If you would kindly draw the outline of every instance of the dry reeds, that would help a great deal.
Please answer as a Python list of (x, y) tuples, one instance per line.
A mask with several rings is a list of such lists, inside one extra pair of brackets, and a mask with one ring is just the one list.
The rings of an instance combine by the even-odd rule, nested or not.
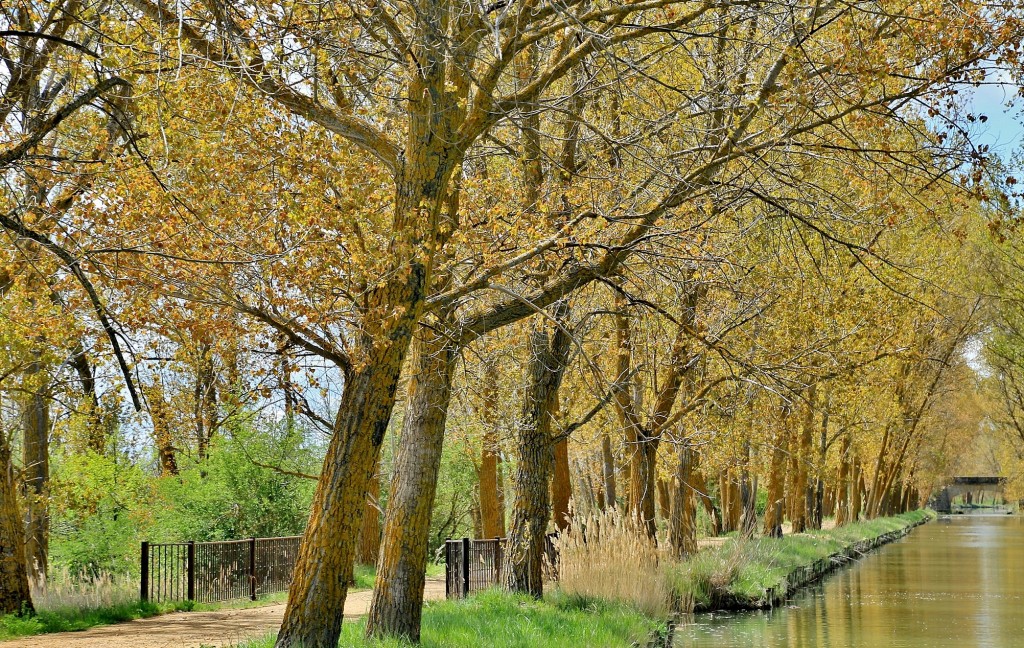
[(557, 543), (559, 554), (559, 588), (567, 595), (617, 601), (630, 606), (653, 618), (668, 617), (672, 593), (665, 562), (670, 560), (635, 522), (612, 509), (603, 513), (598, 512), (585, 518), (575, 518), (570, 528), (559, 536)]
[(139, 599), (138, 579), (128, 574), (117, 574), (102, 572), (95, 575), (73, 574), (67, 569), (52, 570), (46, 582), (32, 582), (32, 596), (35, 607), (39, 610), (95, 609), (108, 608), (137, 603)]

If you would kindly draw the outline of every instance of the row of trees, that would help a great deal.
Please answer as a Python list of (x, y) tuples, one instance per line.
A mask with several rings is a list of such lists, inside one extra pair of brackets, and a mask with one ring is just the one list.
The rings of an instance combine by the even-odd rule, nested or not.
[[(988, 245), (982, 206), (986, 155), (972, 145), (958, 89), (984, 80), (988, 65), (1016, 67), (1021, 28), (1016, 8), (933, 2), (497, 2), (296, 3), (24, 0), (3, 10), (3, 227), (8, 234), (4, 296), (7, 387), (24, 419), (20, 481), (9, 441), (0, 446), (0, 609), (30, 608), (26, 564), (45, 572), (49, 410), (57, 394), (76, 394), (59, 411), (81, 414), (85, 446), (102, 455), (133, 430), (146, 431), (155, 470), (174, 480), (184, 455), (202, 463), (214, 439), (255, 409), (272, 408), (293, 428), (326, 440), (278, 647), (336, 645), (353, 561), (377, 555), (377, 579), (367, 632), (417, 639), (435, 493), (447, 435), (467, 436), (478, 472), (477, 525), (484, 536), (509, 534), (504, 574), (510, 588), (540, 594), (543, 533), (595, 508), (623, 507), (653, 539), (661, 525), (676, 556), (694, 552), (698, 505), (718, 529), (780, 534), (784, 518), (799, 532), (833, 512), (841, 522), (913, 507), (977, 427), (970, 411), (949, 427), (950, 393), (972, 387), (962, 349), (987, 323), (963, 248)], [(380, 457), (390, 429), (396, 448), (380, 530)], [(756, 518), (758, 492), (768, 492), (762, 523)], [(28, 524), (18, 510), (20, 482)], [(75, 390), (57, 383), (76, 375)]]

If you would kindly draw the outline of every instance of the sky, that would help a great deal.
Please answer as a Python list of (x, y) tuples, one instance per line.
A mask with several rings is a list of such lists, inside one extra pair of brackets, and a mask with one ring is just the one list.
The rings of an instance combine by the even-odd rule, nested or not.
[(986, 115), (989, 119), (983, 124), (975, 124), (978, 143), (989, 145), (991, 151), (1008, 160), (1024, 143), (1024, 111), (1024, 100), (1018, 100), (1016, 107), (1006, 108), (1006, 102), (1015, 96), (1019, 86), (1003, 73), (992, 71), (990, 75), (990, 83), (975, 89), (969, 101), (975, 115)]

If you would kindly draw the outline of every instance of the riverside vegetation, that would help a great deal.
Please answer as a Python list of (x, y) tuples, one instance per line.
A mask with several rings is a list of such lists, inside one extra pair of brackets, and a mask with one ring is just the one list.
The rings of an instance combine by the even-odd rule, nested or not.
[[(934, 516), (929, 511), (913, 511), (905, 514), (779, 538), (729, 538), (725, 543), (703, 550), (683, 562), (647, 542), (614, 513), (589, 522), (588, 543), (582, 543), (583, 532), (570, 531), (560, 542), (559, 582), (542, 601), (494, 589), (475, 594), (466, 599), (424, 603), (424, 648), (471, 648), (485, 644), (497, 648), (560, 648), (664, 645), (671, 624), (695, 609), (705, 610), (762, 608), (773, 605), (769, 593), (792, 594), (797, 590), (789, 584), (798, 571), (824, 559), (835, 558), (840, 565), (847, 551), (895, 532), (904, 532)], [(364, 622), (355, 622), (345, 627), (338, 645), (343, 648), (404, 648), (415, 644), (399, 639), (366, 639)], [(274, 635), (244, 644), (244, 648), (272, 648)]]
[[(497, 618), (517, 609), (573, 627), (590, 608), (617, 619), (607, 641), (690, 604), (754, 595), (806, 551), (827, 518), (840, 528), (920, 509), (934, 488), (955, 474), (1009, 474), (1008, 496), (1024, 496), (1024, 213), (1019, 156), (992, 150), (983, 131), (997, 121), (973, 107), (976, 88), (998, 83), (1012, 97), (1024, 79), (1024, 3), (947, 0), (846, 0), (839, 2), (356, 0), (6, 0), (0, 4), (0, 500), (0, 612), (7, 627), (45, 629), (65, 570), (74, 587), (136, 577), (138, 543), (302, 534), (276, 648), (334, 648), (340, 637), (444, 642), (430, 624), (456, 634), (460, 608)], [(423, 609), (422, 591), (431, 560), (446, 537), (507, 538), (500, 595)], [(342, 622), (355, 564), (375, 574), (369, 614), (361, 627)], [(545, 603), (544, 537), (564, 532), (563, 598)], [(751, 540), (702, 553), (700, 547), (735, 534)], [(123, 616), (153, 612), (130, 602)], [(640, 573), (643, 590), (622, 580)]]

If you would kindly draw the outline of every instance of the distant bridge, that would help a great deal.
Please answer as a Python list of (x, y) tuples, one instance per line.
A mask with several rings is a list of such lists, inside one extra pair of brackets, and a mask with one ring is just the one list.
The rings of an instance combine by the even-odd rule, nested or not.
[(956, 476), (931, 497), (930, 506), (939, 513), (952, 513), (957, 498), (961, 499), (959, 505), (974, 506), (976, 502), (981, 502), (986, 494), (993, 495), (993, 500), (997, 494), (1001, 503), (1003, 501), (1004, 489), (1007, 478), (998, 476)]

